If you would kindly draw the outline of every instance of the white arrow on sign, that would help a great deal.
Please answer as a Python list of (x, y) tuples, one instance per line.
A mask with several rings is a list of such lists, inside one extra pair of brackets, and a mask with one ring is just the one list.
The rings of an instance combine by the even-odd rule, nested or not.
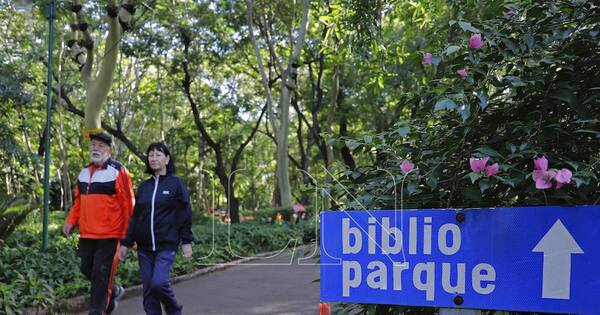
[(534, 248), (533, 252), (544, 252), (543, 265), (542, 298), (557, 299), (570, 299), (571, 263), (571, 255), (584, 253), (573, 237), (560, 220), (557, 220), (547, 233), (543, 237)]

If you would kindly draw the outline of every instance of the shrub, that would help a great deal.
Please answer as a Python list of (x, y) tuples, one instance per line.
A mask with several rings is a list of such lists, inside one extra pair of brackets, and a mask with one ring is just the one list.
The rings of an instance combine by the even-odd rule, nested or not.
[(16, 196), (0, 195), (0, 242), (5, 241), (18, 225), (24, 221), (27, 216), (34, 208), (31, 203), (31, 202), (20, 196)]

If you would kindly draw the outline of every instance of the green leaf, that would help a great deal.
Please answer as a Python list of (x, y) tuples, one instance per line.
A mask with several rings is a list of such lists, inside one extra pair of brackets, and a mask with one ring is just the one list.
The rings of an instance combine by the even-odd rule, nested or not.
[(527, 83), (523, 82), (521, 78), (516, 76), (505, 76), (504, 79), (508, 80), (511, 84), (512, 85), (517, 87), (522, 86), (527, 86)]
[(437, 188), (438, 182), (437, 178), (434, 173), (433, 171), (427, 178), (426, 180), (426, 184), (433, 190)]
[(346, 146), (351, 150), (353, 150), (359, 147), (360, 145), (357, 141), (353, 140), (348, 140), (346, 141), (345, 142)]
[(596, 134), (600, 134), (600, 131), (594, 130), (584, 129), (581, 129), (573, 131), (576, 133), (588, 133), (596, 135)]
[(480, 33), (482, 32), (478, 29), (472, 26), (471, 23), (460, 21), (458, 23), (462, 30), (464, 31), (468, 31), (474, 33)]
[(556, 91), (550, 95), (551, 98), (559, 100), (569, 104), (573, 104), (576, 103), (577, 99), (575, 95), (573, 95), (573, 90), (563, 89), (561, 90)]
[(501, 40), (505, 45), (508, 49), (509, 49), (514, 53), (518, 53), (518, 51), (516, 47), (512, 41), (508, 39), (502, 38)]
[(522, 151), (526, 149), (528, 145), (527, 143), (524, 143), (519, 146), (519, 151)]
[(451, 54), (460, 50), (460, 47), (455, 45), (452, 45), (450, 46), (444, 50), (443, 55), (445, 55), (447, 56)]
[(461, 105), (458, 110), (463, 120), (463, 122), (467, 120), (470, 116), (470, 108), (465, 105)]
[(466, 199), (472, 201), (476, 202), (480, 202), (481, 200), (481, 194), (480, 190), (472, 186), (470, 187), (469, 187), (464, 191), (464, 195)]
[(527, 33), (526, 35), (525, 33), (525, 42), (527, 46), (529, 49), (533, 49), (535, 44), (535, 40), (531, 33)]
[(512, 154), (514, 154), (515, 153), (517, 148), (516, 147), (513, 143), (508, 142), (508, 143), (505, 144), (507, 150), (508, 149), (511, 153)]
[(363, 138), (365, 143), (371, 143), (372, 141), (372, 136), (368, 135), (365, 135)]
[(578, 189), (581, 185), (588, 184), (589, 184), (590, 180), (590, 178), (582, 178), (574, 176), (573, 178), (574, 182), (575, 180), (576, 186)]
[(412, 194), (416, 192), (417, 190), (417, 184), (414, 182), (409, 182), (406, 187), (407, 190), (409, 194)]
[(498, 175), (494, 176), (496, 178), (501, 182), (512, 187), (515, 187), (515, 184), (512, 178), (508, 177), (507, 178), (500, 176), (496, 176)]
[(478, 183), (481, 193), (485, 192), (486, 190), (490, 188), (490, 180), (486, 178), (487, 179), (483, 179)]
[(572, 161), (566, 161), (566, 163), (570, 165), (574, 170), (575, 171), (577, 171), (579, 168), (580, 164), (576, 162)]
[(492, 157), (503, 159), (503, 156), (498, 152), (492, 148), (488, 146), (484, 146), (476, 149), (474, 150), (486, 155)]
[(473, 184), (479, 179), (483, 177), (483, 175), (482, 173), (478, 173), (472, 172), (467, 175), (470, 177), (472, 184)]
[(435, 103), (434, 109), (435, 111), (444, 109), (449, 110), (456, 109), (457, 107), (456, 103), (453, 101), (449, 99), (442, 99)]
[(405, 126), (397, 129), (396, 132), (402, 137), (406, 137), (410, 131), (410, 127), (406, 126)]
[(482, 109), (484, 109), (487, 107), (488, 103), (488, 98), (487, 94), (483, 91), (477, 91), (476, 95), (480, 102), (480, 104), (479, 104)]

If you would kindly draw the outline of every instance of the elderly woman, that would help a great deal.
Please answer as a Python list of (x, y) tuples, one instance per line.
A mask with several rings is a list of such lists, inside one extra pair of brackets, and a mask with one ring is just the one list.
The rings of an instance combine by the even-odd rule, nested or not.
[(141, 183), (137, 191), (135, 206), (125, 239), (123, 239), (119, 257), (124, 262), (128, 248), (137, 243), (140, 273), (142, 278), (144, 311), (148, 314), (162, 314), (161, 303), (168, 314), (181, 314), (182, 306), (177, 302), (170, 284), (170, 273), (177, 251), (181, 245), (183, 257), (191, 257), (193, 236), (191, 230), (191, 207), (188, 191), (182, 179), (174, 175), (175, 169), (174, 162), (166, 145), (162, 143), (151, 143), (147, 150), (146, 172), (153, 176)]

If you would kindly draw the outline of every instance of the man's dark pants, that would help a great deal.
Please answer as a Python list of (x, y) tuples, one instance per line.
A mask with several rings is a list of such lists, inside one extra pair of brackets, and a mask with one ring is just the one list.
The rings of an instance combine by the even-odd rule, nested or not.
[(80, 268), (82, 272), (91, 283), (90, 296), (89, 315), (99, 315), (104, 313), (109, 304), (109, 298), (111, 295), (113, 287), (113, 281), (118, 265), (118, 253), (120, 241), (117, 239), (96, 239), (80, 238), (79, 243), (78, 254), (81, 259), (81, 263)]

